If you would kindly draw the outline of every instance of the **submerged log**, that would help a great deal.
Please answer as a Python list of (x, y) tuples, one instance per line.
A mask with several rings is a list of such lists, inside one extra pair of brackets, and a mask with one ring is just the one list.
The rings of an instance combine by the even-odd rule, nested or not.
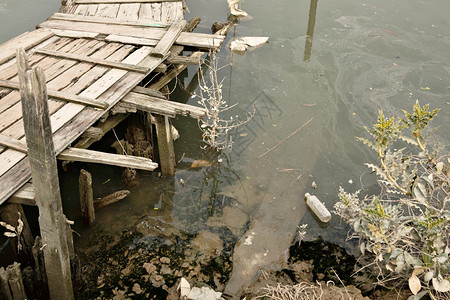
[(94, 200), (94, 203), (95, 209), (99, 209), (105, 207), (109, 205), (117, 202), (125, 198), (130, 194), (130, 190), (121, 190), (113, 193), (102, 198)]

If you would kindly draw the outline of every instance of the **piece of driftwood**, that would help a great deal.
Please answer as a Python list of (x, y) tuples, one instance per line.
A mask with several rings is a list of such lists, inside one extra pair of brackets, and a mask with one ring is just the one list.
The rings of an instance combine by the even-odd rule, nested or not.
[(87, 224), (91, 224), (95, 219), (95, 215), (93, 195), (92, 181), (92, 177), (90, 173), (83, 169), (81, 169), (79, 179), (79, 194), (80, 198), (81, 214), (83, 222)]
[(99, 209), (107, 206), (117, 202), (125, 198), (130, 194), (130, 190), (120, 190), (99, 199), (95, 199), (94, 201), (94, 205), (95, 209)]
[(48, 107), (48, 101), (45, 77), (41, 68), (30, 70), (24, 49), (18, 49), (16, 53), (23, 115), (25, 133), (27, 145), (29, 145), (28, 154), (36, 197), (36, 202), (39, 208), (39, 222), (44, 246), (44, 255), (50, 295), (51, 299), (74, 299), (71, 279), (69, 255), (68, 250), (65, 223), (66, 219), (62, 211), (62, 204), (60, 192), (55, 151)]

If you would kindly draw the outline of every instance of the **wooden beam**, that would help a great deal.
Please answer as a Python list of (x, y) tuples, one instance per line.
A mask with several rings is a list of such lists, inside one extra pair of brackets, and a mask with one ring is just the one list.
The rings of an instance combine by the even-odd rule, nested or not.
[(157, 136), (157, 140), (159, 151), (161, 170), (162, 176), (170, 176), (174, 175), (175, 171), (175, 156), (171, 131), (171, 127), (167, 116), (155, 115), (154, 117), (156, 122), (155, 123)]
[(62, 211), (62, 207), (54, 145), (48, 109), (48, 103), (45, 77), (41, 68), (29, 70), (27, 58), (24, 49), (18, 49), (16, 54), (18, 65), (18, 70), (25, 134), (29, 149), (28, 154), (36, 197), (36, 202), (39, 208), (39, 222), (42, 239), (45, 245), (44, 254), (48, 282), (51, 299), (74, 299), (71, 277), (69, 254), (66, 232), (66, 218)]
[(12, 138), (8, 136), (1, 134), (0, 135), (0, 146), (8, 147), (8, 148), (25, 153), (27, 152), (27, 149), (26, 142)]
[(205, 117), (206, 113), (205, 109), (186, 104), (180, 103), (159, 98), (139, 93), (132, 92), (126, 95), (119, 103), (127, 105), (135, 108), (135, 109), (147, 112), (153, 113), (170, 117), (174, 117), (179, 114), (186, 116), (190, 116), (196, 119), (202, 119)]
[(76, 161), (105, 164), (144, 170), (151, 171), (155, 170), (158, 166), (158, 164), (149, 159), (141, 157), (131, 156), (127, 156), (116, 154), (106, 153), (97, 151), (82, 149), (73, 148), (69, 148), (60, 153), (57, 158), (61, 160)]
[(155, 47), (151, 55), (157, 57), (164, 57), (181, 33), (187, 23), (184, 19), (180, 21), (172, 24), (168, 29), (166, 33), (161, 39)]
[(167, 63), (172, 64), (176, 64), (195, 65), (199, 65), (201, 62), (201, 58), (196, 56), (185, 56), (173, 55), (169, 55), (169, 56), (166, 60)]
[[(92, 99), (75, 95), (68, 94), (63, 92), (48, 90), (47, 95), (52, 98), (59, 100), (81, 104), (97, 108), (104, 109), (108, 108), (108, 104), (105, 102)], [(0, 87), (3, 87), (18, 90), (20, 85), (17, 83), (5, 80), (0, 80)]]
[(75, 4), (110, 4), (117, 3), (121, 4), (126, 3), (149, 3), (168, 2), (178, 2), (182, 0), (75, 0)]
[(34, 189), (31, 182), (28, 182), (20, 189), (10, 197), (8, 201), (9, 203), (13, 203), (32, 206), (36, 206), (35, 196)]
[(80, 15), (59, 13), (54, 13), (50, 18), (50, 20), (62, 20), (71, 21), (86, 22), (106, 24), (110, 24), (130, 26), (138, 26), (149, 27), (164, 28), (170, 26), (170, 23), (165, 22), (149, 21), (141, 21), (122, 19), (116, 19), (103, 17), (91, 16)]
[(149, 70), (148, 68), (141, 66), (134, 65), (104, 60), (105, 59), (97, 59), (87, 56), (80, 55), (58, 51), (42, 49), (39, 49), (34, 52), (41, 54), (43, 54), (60, 58), (74, 60), (87, 63), (90, 63), (103, 66), (135, 72), (146, 74)]

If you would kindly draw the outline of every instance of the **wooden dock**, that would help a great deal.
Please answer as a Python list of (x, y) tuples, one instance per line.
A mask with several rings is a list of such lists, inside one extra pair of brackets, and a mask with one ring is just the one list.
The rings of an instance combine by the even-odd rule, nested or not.
[[(70, 147), (81, 137), (88, 140), (93, 125), (100, 119), (104, 120), (114, 112), (146, 111), (169, 118), (179, 114), (190, 115), (195, 118), (201, 118), (205, 115), (203, 109), (169, 101), (158, 91), (190, 63), (198, 62), (204, 51), (221, 46), (225, 36), (190, 32), (186, 27), (187, 22), (183, 19), (185, 1), (131, 0), (64, 0), (61, 10), (39, 25), (36, 30), (22, 34), (0, 46), (0, 205), (6, 201), (27, 204), (33, 203), (32, 186), (29, 182), (31, 175), (26, 146), (16, 59), (16, 48), (25, 48), (31, 68), (41, 67), (45, 75), (49, 98), (48, 104), (55, 151), (59, 159), (103, 162), (115, 165), (112, 153), (109, 162), (95, 159), (106, 159), (104, 154), (98, 155), (93, 151)], [(148, 170), (156, 169), (157, 164), (142, 158), (127, 157), (131, 160), (136, 159), (135, 165)], [(139, 86), (144, 79), (153, 77), (157, 79), (146, 83), (147, 88)], [(193, 51), (190, 56), (179, 56), (184, 48)], [(162, 71), (164, 76), (154, 76)], [(87, 148), (91, 143), (87, 143), (83, 148)]]

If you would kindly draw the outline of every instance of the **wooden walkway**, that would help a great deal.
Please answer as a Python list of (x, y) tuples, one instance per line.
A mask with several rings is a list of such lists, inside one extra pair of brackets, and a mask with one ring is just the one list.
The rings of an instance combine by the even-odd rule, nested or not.
[[(11, 197), (19, 197), (15, 193), (31, 179), (31, 174), (25, 146), (24, 129), (15, 55), (17, 48), (24, 48), (28, 54), (29, 63), (32, 68), (39, 67), (43, 69), (46, 79), (49, 98), (48, 104), (56, 154), (61, 154), (66, 159), (78, 149), (66, 149), (90, 127), (116, 105), (124, 107), (133, 108), (170, 116), (180, 113), (199, 118), (203, 116), (200, 110), (187, 106), (176, 105), (159, 97), (156, 91), (162, 88), (161, 84), (150, 82), (153, 91), (136, 86), (157, 72), (167, 70), (168, 66), (184, 64), (190, 59), (176, 56), (186, 47), (194, 51), (204, 51), (221, 46), (224, 36), (184, 32), (186, 22), (183, 18), (184, 1), (130, 0), (63, 0), (63, 5), (59, 13), (53, 15), (46, 21), (38, 25), (37, 30), (25, 33), (7, 42), (0, 46), (0, 205)], [(165, 82), (173, 78), (174, 72), (169, 69), (167, 76), (171, 75)], [(194, 52), (191, 58), (199, 60), (199, 52)], [(32, 190), (29, 183), (22, 193)]]

